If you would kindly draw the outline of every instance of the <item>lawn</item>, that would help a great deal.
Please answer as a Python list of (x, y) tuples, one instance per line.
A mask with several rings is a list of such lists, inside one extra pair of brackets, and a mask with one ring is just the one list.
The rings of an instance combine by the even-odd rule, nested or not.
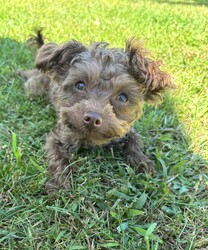
[[(158, 0), (124, 1), (112, 0), (86, 1), (64, 0), (55, 1), (47, 0), (12, 0), (4, 1), (0, 0), (0, 250), (15, 249), (62, 249), (73, 250), (80, 249), (157, 250), (178, 250), (207, 249), (208, 245), (208, 90), (208, 3), (204, 0)], [(166, 94), (163, 103), (157, 107), (145, 106), (143, 117), (134, 125), (143, 137), (145, 151), (155, 162), (157, 172), (154, 176), (144, 173), (138, 175), (124, 163), (121, 154), (113, 154), (100, 149), (93, 152), (84, 151), (77, 159), (80, 166), (77, 173), (71, 177), (72, 186), (70, 191), (61, 190), (53, 200), (45, 193), (44, 184), (48, 178), (44, 149), (45, 137), (55, 123), (55, 116), (53, 108), (45, 98), (40, 97), (33, 101), (24, 96), (23, 81), (16, 74), (17, 69), (28, 69), (34, 67), (34, 52), (26, 45), (26, 41), (36, 27), (43, 27), (46, 41), (64, 42), (72, 38), (88, 44), (92, 41), (108, 41), (111, 46), (124, 47), (126, 39), (133, 36), (141, 38), (156, 58), (163, 59), (167, 70), (172, 74), (178, 88)]]

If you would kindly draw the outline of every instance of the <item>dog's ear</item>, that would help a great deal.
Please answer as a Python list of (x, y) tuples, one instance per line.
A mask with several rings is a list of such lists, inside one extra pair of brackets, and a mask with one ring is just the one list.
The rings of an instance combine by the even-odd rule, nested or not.
[(149, 101), (154, 103), (162, 99), (161, 95), (166, 89), (170, 88), (174, 88), (175, 86), (169, 74), (161, 70), (160, 67), (163, 63), (159, 61), (151, 59), (150, 53), (141, 46), (141, 42), (134, 38), (129, 40), (128, 40), (126, 44), (126, 48), (125, 52), (126, 52), (129, 58), (129, 73), (133, 75), (133, 76), (142, 87), (145, 101)]
[(62, 45), (58, 45), (54, 43), (47, 44), (42, 46), (38, 51), (36, 58), (36, 62), (35, 63), (37, 68), (42, 71), (47, 73), (51, 76), (57, 81), (62, 80), (64, 79), (68, 71), (71, 64), (72, 60), (76, 57), (81, 53), (87, 50), (87, 49), (84, 45), (80, 43), (75, 40), (72, 40)]

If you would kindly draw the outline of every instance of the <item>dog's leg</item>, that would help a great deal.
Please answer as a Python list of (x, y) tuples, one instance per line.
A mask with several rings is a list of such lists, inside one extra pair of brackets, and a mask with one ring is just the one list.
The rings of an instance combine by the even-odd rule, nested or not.
[(146, 156), (143, 153), (141, 149), (142, 145), (141, 139), (139, 135), (139, 134), (132, 130), (126, 135), (126, 141), (127, 141), (124, 146), (124, 155), (127, 163), (132, 167), (138, 172), (140, 172), (143, 170), (145, 170), (149, 172), (154, 172), (154, 165), (152, 161)]
[(49, 165), (49, 173), (51, 177), (51, 179), (47, 182), (45, 187), (47, 192), (51, 193), (57, 189), (60, 188), (64, 187), (64, 188), (68, 189), (70, 188), (70, 184), (69, 177), (72, 171), (76, 169), (76, 165), (73, 162), (73, 154), (77, 151), (79, 147), (79, 143), (72, 138), (71, 139), (69, 134), (67, 136), (63, 134), (59, 131), (55, 130), (48, 136), (46, 143), (46, 147), (47, 157)]

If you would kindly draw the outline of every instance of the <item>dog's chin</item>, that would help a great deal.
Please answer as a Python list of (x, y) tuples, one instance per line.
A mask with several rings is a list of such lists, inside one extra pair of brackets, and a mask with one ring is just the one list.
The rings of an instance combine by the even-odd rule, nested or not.
[(102, 146), (108, 144), (114, 139), (119, 137), (121, 136), (114, 134), (115, 135), (106, 134), (108, 133), (104, 134), (100, 134), (91, 132), (91, 133), (87, 135), (85, 139), (91, 144), (93, 145)]
[(109, 143), (114, 139), (120, 137), (120, 135), (113, 133), (112, 133), (108, 131), (104, 132), (100, 132), (99, 130), (93, 130), (89, 131), (85, 131), (84, 135), (83, 140), (85, 143), (85, 144), (101, 146), (105, 145)]
[(71, 124), (67, 126), (69, 127), (71, 131), (73, 131), (74, 137), (76, 134), (77, 139), (78, 139), (83, 142), (83, 145), (88, 146), (102, 146), (108, 144), (113, 140), (117, 138), (123, 137), (127, 132), (128, 131), (120, 130), (113, 130), (115, 129), (108, 130), (104, 130), (101, 128), (89, 129), (84, 127), (84, 126), (80, 128), (76, 127), (76, 125)]

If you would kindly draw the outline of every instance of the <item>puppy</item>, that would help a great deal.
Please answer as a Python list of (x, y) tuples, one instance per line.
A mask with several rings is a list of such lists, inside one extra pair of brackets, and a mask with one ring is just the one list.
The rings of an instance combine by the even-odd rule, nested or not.
[(80, 148), (88, 148), (99, 146), (113, 145), (122, 149), (125, 160), (129, 165), (139, 171), (143, 169), (149, 170), (153, 170), (153, 163), (142, 153), (140, 136), (136, 133), (132, 127), (134, 123), (142, 114), (142, 107), (144, 102), (148, 102), (155, 103), (161, 99), (161, 94), (167, 89), (173, 88), (174, 85), (169, 74), (159, 69), (163, 62), (152, 59), (149, 53), (143, 48), (138, 40), (134, 38), (127, 41), (125, 49), (109, 48), (108, 44), (104, 42), (93, 43), (90, 47), (86, 46), (78, 41), (72, 40), (62, 45), (58, 45), (54, 43), (44, 45), (39, 49), (36, 59), (36, 68), (46, 74), (50, 77), (50, 96), (57, 114), (57, 124), (48, 137), (46, 144), (47, 157), (49, 164), (49, 173), (51, 178), (46, 184), (46, 191), (51, 192), (61, 187), (70, 188), (69, 176), (76, 166), (74, 160)]

